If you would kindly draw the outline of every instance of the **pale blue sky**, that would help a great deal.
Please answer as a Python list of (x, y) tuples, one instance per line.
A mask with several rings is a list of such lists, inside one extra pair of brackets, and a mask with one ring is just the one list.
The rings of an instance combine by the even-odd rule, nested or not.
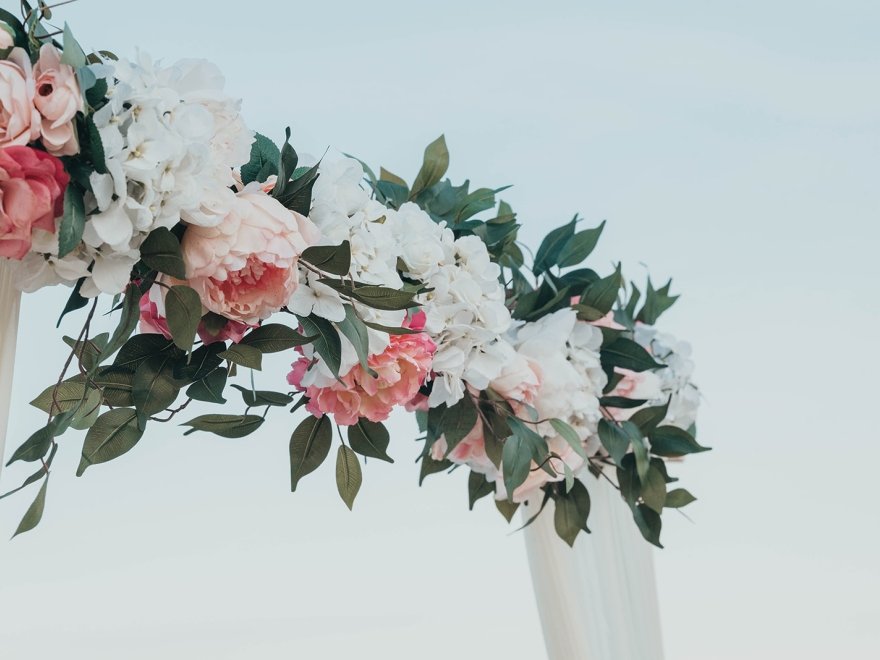
[[(874, 466), (880, 464), (880, 438), (873, 422), (877, 372), (880, 131), (880, 7), (871, 2), (610, 3), (338, 2), (315, 3), (121, 2), (84, 1), (59, 11), (87, 46), (131, 54), (134, 44), (166, 59), (202, 55), (220, 64), (252, 127), (276, 136), (290, 123), (298, 148), (320, 154), (330, 145), (412, 178), (425, 144), (444, 131), (452, 153), (451, 175), (488, 186), (515, 185), (505, 196), (521, 214), (528, 243), (579, 211), (591, 222), (609, 221), (595, 264), (621, 259), (631, 276), (673, 277), (683, 299), (664, 320), (665, 327), (693, 341), (705, 401), (700, 437), (716, 449), (678, 468), (685, 484), (701, 499), (686, 511), (696, 524), (669, 514), (657, 566), (668, 659), (873, 658), (880, 643), (877, 565), (880, 537)], [(129, 456), (74, 478), (79, 440), (64, 441), (41, 529), (0, 547), (0, 646), (10, 658), (289, 658), (335, 658), (354, 652), (368, 658), (541, 658), (543, 651), (521, 537), (509, 534), (492, 509), (467, 512), (463, 473), (416, 488), (414, 427), (408, 418), (395, 421), (394, 466), (369, 463), (354, 515), (337, 498), (330, 464), (311, 476), (294, 496), (288, 492), (287, 441), (293, 421), (283, 412), (254, 438), (233, 441), (198, 435), (183, 438), (176, 427), (155, 427)], [(51, 325), (66, 293), (52, 290), (26, 299), (10, 443), (23, 439), (41, 420), (25, 403), (53, 378), (64, 348)], [(0, 530), (12, 531), (27, 502), (22, 498), (0, 502)], [(258, 378), (267, 386), (285, 370), (279, 365)], [(2, 475), (6, 487), (25, 474), (17, 468)]]

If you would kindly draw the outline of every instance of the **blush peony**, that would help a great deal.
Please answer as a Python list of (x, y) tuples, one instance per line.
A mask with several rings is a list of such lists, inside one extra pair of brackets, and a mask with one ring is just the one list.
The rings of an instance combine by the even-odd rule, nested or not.
[(37, 229), (55, 234), (55, 219), (63, 214), (63, 198), (69, 179), (60, 160), (42, 151), (23, 146), (13, 146), (0, 150), (0, 256), (22, 260), (31, 248), (33, 230)]
[(40, 116), (34, 104), (34, 94), (35, 90), (31, 63), (27, 53), (22, 48), (13, 48), (6, 60), (0, 61), (0, 148), (12, 145), (23, 146), (37, 139), (40, 134)]
[[(415, 397), (430, 372), (436, 346), (427, 334), (421, 332), (414, 334), (392, 335), (388, 346), (383, 352), (368, 356), (368, 366), (376, 375), (371, 374), (359, 364), (328, 386), (304, 385), (303, 381), (310, 364), (309, 358), (303, 357), (292, 365), (292, 370), (288, 376), (288, 382), (304, 392), (310, 400), (306, 407), (313, 415), (333, 414), (336, 423), (342, 425), (353, 425), (362, 416), (376, 423), (386, 420), (395, 406), (407, 404)], [(421, 331), (424, 323), (424, 314), (420, 312), (404, 323), (407, 327)]]
[(52, 44), (45, 44), (41, 47), (39, 58), (34, 67), (35, 89), (34, 104), (41, 117), (40, 130), (44, 147), (53, 155), (74, 155), (80, 150), (75, 129), (72, 121), (77, 112), (83, 111), (84, 103), (74, 70), (70, 65), (62, 63), (60, 53)]
[(253, 325), (270, 316), (287, 304), (298, 285), (298, 260), (302, 251), (319, 240), (319, 231), (308, 218), (287, 209), (267, 194), (256, 184), (251, 184), (236, 195), (233, 209), (214, 227), (190, 226), (185, 233), (182, 242), (182, 250), (187, 269), (188, 284), (197, 291), (205, 308), (229, 319)]

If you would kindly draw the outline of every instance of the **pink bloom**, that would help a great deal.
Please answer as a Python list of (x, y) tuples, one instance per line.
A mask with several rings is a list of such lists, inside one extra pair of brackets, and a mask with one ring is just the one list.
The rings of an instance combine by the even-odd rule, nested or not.
[[(142, 333), (153, 334), (161, 334), (167, 339), (171, 340), (172, 336), (165, 317), (164, 304), (165, 288), (158, 286), (154, 286), (140, 299), (140, 329)], [(226, 325), (216, 334), (212, 334), (203, 321), (199, 324), (197, 332), (205, 344), (231, 340), (235, 343), (239, 342), (247, 331), (253, 327), (237, 321), (227, 321)]]
[(45, 152), (24, 146), (11, 146), (0, 150), (0, 256), (20, 260), (31, 250), (32, 230), (37, 229), (52, 233), (56, 232), (55, 219), (63, 214), (63, 198), (70, 176), (65, 172), (61, 161)]
[(501, 476), (499, 471), (486, 454), (482, 420), (478, 419), (474, 427), (456, 446), (447, 456), (448, 446), (445, 436), (440, 436), (432, 446), (430, 452), (433, 459), (437, 461), (447, 459), (457, 464), (466, 465), (476, 472), (486, 475), (488, 481), (496, 481)]
[[(661, 384), (658, 376), (651, 371), (637, 372), (616, 367), (615, 372), (623, 377), (615, 387), (606, 396), (622, 397), (630, 399), (650, 401), (662, 398)], [(629, 419), (639, 408), (629, 408), (623, 409), (607, 408), (613, 418), (620, 421)]]
[(534, 403), (542, 381), (542, 371), (537, 362), (518, 353), (514, 353), (512, 358), (504, 367), (500, 375), (490, 383), (490, 387), (500, 395), (512, 403), (522, 403), (531, 405)]
[(254, 325), (276, 312), (287, 303), (298, 285), (297, 265), (300, 254), (320, 239), (319, 231), (309, 219), (286, 208), (252, 183), (236, 195), (236, 203), (231, 212), (215, 227), (189, 226), (182, 239), (182, 250), (187, 269), (189, 285), (198, 292), (205, 308), (232, 320)]
[(14, 145), (23, 146), (37, 139), (40, 134), (40, 116), (34, 104), (35, 88), (30, 60), (27, 53), (22, 48), (13, 48), (6, 60), (0, 61), (0, 147)]
[(83, 97), (79, 87), (74, 69), (69, 65), (61, 63), (61, 54), (52, 44), (45, 44), (41, 47), (39, 58), (34, 67), (35, 89), (34, 104), (41, 117), (40, 129), (42, 136), (42, 145), (53, 155), (73, 155), (79, 152), (79, 146), (72, 119), (84, 109)]
[[(333, 414), (337, 425), (353, 425), (361, 416), (375, 422), (386, 421), (395, 405), (404, 405), (412, 401), (429, 374), (436, 346), (426, 333), (400, 335), (391, 335), (389, 344), (382, 353), (369, 356), (368, 365), (375, 375), (371, 375), (359, 364), (328, 387), (306, 386), (302, 384), (311, 361), (305, 356), (294, 363), (288, 377), (288, 382), (304, 392), (310, 400), (306, 407), (313, 415)], [(410, 327), (422, 327), (424, 314), (420, 312), (410, 319)]]
[(614, 320), (614, 316), (613, 312), (608, 312), (605, 316), (595, 321), (591, 322), (591, 325), (598, 327), (602, 327), (610, 329), (621, 330), (625, 330), (625, 327)]

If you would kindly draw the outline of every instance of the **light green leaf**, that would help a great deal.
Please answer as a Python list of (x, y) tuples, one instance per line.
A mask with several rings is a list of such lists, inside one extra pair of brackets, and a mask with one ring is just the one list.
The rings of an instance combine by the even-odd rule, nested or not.
[(667, 508), (681, 508), (697, 500), (690, 492), (682, 488), (671, 490), (666, 496), (664, 506)]
[(352, 511), (354, 500), (362, 484), (362, 472), (357, 456), (353, 450), (344, 445), (340, 445), (337, 452), (336, 473), (336, 481), (339, 494), (350, 510)]
[(76, 475), (81, 476), (90, 465), (106, 462), (114, 459), (127, 452), (135, 446), (142, 436), (143, 431), (138, 424), (138, 415), (136, 411), (130, 408), (117, 408), (102, 414), (87, 433), (79, 466)]
[(443, 135), (442, 135), (426, 147), (422, 166), (413, 184), (409, 199), (414, 199), (419, 193), (439, 182), (448, 169), (449, 163), (449, 152)]

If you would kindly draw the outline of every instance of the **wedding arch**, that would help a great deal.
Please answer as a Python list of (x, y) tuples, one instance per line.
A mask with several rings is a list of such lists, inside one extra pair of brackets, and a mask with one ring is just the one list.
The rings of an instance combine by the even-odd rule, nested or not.
[[(85, 53), (68, 26), (52, 28), (51, 7), (22, 2), (21, 17), (0, 9), (0, 449), (4, 444), (14, 362), (27, 365), (32, 356), (14, 354), (20, 295), (57, 284), (70, 288), (61, 316), (81, 318), (79, 335), (63, 338), (71, 350), (58, 378), (32, 399), (47, 421), (28, 438), (16, 438), (6, 466), (30, 465), (21, 484), (2, 496), (28, 490), (33, 496), (14, 535), (33, 530), (43, 517), (54, 459), (64, 433), (84, 432), (78, 475), (135, 450), (149, 425), (175, 420), (194, 432), (240, 438), (258, 432), (267, 416), (284, 408), (298, 414), (289, 444), (291, 491), (334, 452), (339, 497), (352, 509), (364, 476), (363, 459), (390, 460), (391, 437), (382, 422), (401, 406), (416, 416), (422, 435), (419, 482), (432, 475), (466, 468), (471, 507), (486, 497), (510, 523), (521, 519), (550, 658), (661, 658), (662, 648), (650, 545), (660, 546), (662, 513), (695, 500), (667, 471), (668, 460), (707, 450), (696, 441), (697, 390), (688, 345), (661, 331), (657, 320), (676, 300), (670, 285), (627, 281), (620, 263), (609, 273), (596, 272), (589, 260), (606, 223), (586, 228), (578, 215), (550, 232), (533, 253), (517, 239), (521, 218), (500, 196), (505, 188), (477, 188), (445, 178), (450, 156), (443, 136), (427, 146), (420, 171), (410, 180), (347, 155), (303, 163), (292, 144), (289, 128), (280, 144), (248, 129), (217, 68), (201, 59), (161, 65), (142, 54), (132, 61), (105, 51)], [(290, 363), (288, 379), (271, 390), (257, 390), (249, 377), (268, 358)], [(116, 319), (113, 332), (91, 332), (98, 309)], [(187, 416), (192, 401), (217, 406), (218, 413)]]

